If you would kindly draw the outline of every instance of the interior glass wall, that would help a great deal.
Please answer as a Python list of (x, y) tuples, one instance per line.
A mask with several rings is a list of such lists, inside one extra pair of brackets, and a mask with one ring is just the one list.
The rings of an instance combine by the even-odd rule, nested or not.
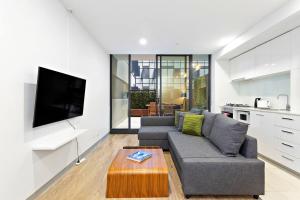
[(128, 112), (128, 108), (129, 100), (128, 102), (129, 74), (129, 55), (112, 55), (111, 58), (111, 113), (111, 123), (112, 129), (128, 129), (129, 127), (128, 123), (129, 121)]
[(131, 128), (140, 128), (140, 117), (145, 116), (150, 116), (159, 115), (158, 111), (157, 92), (157, 79), (158, 77), (156, 65), (156, 55), (131, 55), (131, 65), (130, 76), (131, 80), (130, 91), (130, 110), (131, 124)]
[(200, 108), (205, 109), (209, 109), (209, 64), (210, 66), (209, 59), (209, 55), (193, 55), (192, 58), (192, 71), (191, 69), (192, 75), (192, 107)]
[(161, 86), (160, 84), (161, 90), (161, 115), (167, 116), (168, 115), (174, 115), (174, 110), (180, 110), (185, 111), (189, 110), (189, 56), (171, 56), (160, 56)]
[(173, 116), (176, 110), (187, 111), (194, 107), (199, 108), (209, 109), (210, 104), (209, 100), (210, 66), (210, 55), (111, 55), (111, 62), (112, 82), (111, 87), (112, 101), (111, 105), (112, 117), (112, 129), (136, 129), (140, 128), (140, 118), (143, 116), (154, 116), (158, 115), (165, 116)]

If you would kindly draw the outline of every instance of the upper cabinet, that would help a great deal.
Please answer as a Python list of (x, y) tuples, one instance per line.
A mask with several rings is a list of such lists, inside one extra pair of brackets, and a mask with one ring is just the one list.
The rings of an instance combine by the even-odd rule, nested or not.
[(292, 53), (292, 68), (300, 68), (300, 28), (299, 28), (295, 29), (295, 30), (291, 32), (291, 36), (292, 50), (291, 49)]
[(235, 81), (247, 79), (251, 74), (252, 73), (251, 69), (254, 65), (254, 54), (251, 50), (250, 52), (243, 54), (231, 60), (230, 65), (230, 74), (231, 80)]
[(300, 68), (300, 30), (296, 29), (296, 30), (282, 35), (239, 56), (235, 58), (230, 61), (230, 75), (232, 81), (237, 81), (251, 79), (280, 73), (290, 71), (295, 62)]
[(270, 69), (271, 71), (276, 73), (277, 72), (287, 71), (291, 69), (291, 63), (292, 53), (291, 51), (292, 47), (291, 40), (292, 38), (291, 33), (287, 33), (269, 42), (270, 46)]

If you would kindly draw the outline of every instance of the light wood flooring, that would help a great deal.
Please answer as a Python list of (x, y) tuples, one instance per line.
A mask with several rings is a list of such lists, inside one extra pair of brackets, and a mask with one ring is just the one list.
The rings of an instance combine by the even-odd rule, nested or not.
[[(74, 166), (55, 182), (45, 191), (37, 197), (37, 200), (100, 200), (105, 199), (106, 183), (106, 176), (109, 165), (119, 149), (120, 149), (124, 146), (138, 145), (137, 135), (121, 134), (123, 135), (109, 135), (97, 145), (97, 147), (86, 156), (87, 160), (79, 166)], [(259, 197), (264, 200), (300, 200), (300, 178), (289, 173), (266, 161), (266, 194)], [(164, 153), (169, 170), (169, 181), (170, 193), (169, 198), (151, 198), (148, 200), (167, 199), (178, 200), (185, 199), (181, 188), (181, 184), (169, 152), (164, 152)], [(253, 198), (248, 196), (242, 197), (223, 197), (208, 196), (204, 197), (193, 197), (189, 199), (204, 199), (209, 200), (222, 199), (227, 200), (231, 199), (238, 200), (251, 199)]]

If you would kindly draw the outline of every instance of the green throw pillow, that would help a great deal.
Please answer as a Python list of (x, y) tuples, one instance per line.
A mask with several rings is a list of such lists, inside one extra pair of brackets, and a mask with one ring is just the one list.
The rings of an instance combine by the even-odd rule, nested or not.
[(197, 136), (201, 136), (201, 131), (204, 118), (204, 115), (186, 114), (185, 113), (184, 119), (182, 132), (185, 134), (193, 135)]
[(178, 110), (176, 110), (175, 113), (175, 126), (178, 127), (179, 123), (179, 115), (180, 111)]

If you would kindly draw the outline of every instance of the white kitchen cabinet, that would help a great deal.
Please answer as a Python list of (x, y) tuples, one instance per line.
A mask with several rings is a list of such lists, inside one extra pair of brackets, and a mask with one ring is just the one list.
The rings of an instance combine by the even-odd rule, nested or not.
[(270, 61), (269, 70), (271, 70), (267, 73), (278, 73), (287, 71), (291, 69), (291, 60), (292, 54), (291, 49), (292, 51), (291, 38), (291, 33), (287, 33), (285, 34), (280, 36), (275, 39), (270, 41), (269, 43), (270, 53)]
[(241, 67), (240, 62), (240, 61), (239, 57), (235, 58), (230, 61), (230, 79), (234, 81), (234, 80), (238, 80), (240, 77), (240, 70), (241, 72), (240, 65)]
[(296, 130), (300, 130), (300, 116), (290, 115), (280, 114), (276, 114), (274, 117), (274, 121), (277, 126), (282, 127), (288, 128)]
[(252, 73), (254, 74), (252, 69), (254, 69), (254, 53), (250, 51), (249, 53), (246, 53), (239, 56), (235, 58), (230, 61), (230, 76), (232, 81), (247, 79)]
[(299, 68), (300, 68), (300, 28), (297, 28), (290, 33), (291, 37), (291, 43), (292, 61), (292, 69)]
[(274, 153), (274, 143), (275, 137), (273, 136), (274, 130), (274, 126), (272, 118), (272, 114), (264, 112), (251, 111), (250, 118), (250, 126), (248, 132), (248, 134), (256, 138), (257, 140), (258, 147), (258, 151), (259, 153), (269, 157), (272, 158)]
[[(292, 69), (292, 65), (297, 65), (300, 69), (300, 32), (298, 29), (296, 33), (292, 33), (292, 32), (284, 34), (241, 55), (235, 58), (230, 61), (230, 76), (232, 81), (237, 81), (251, 79), (286, 72)], [(291, 44), (295, 41), (295, 44)]]
[(271, 58), (271, 50), (270, 43), (266, 43), (260, 46), (259, 46), (253, 50), (254, 52), (254, 60), (255, 69), (254, 67), (255, 74), (254, 72), (255, 77), (263, 76), (268, 74), (269, 72), (270, 74), (271, 64), (270, 62)]
[(250, 111), (250, 124), (248, 134), (256, 138), (258, 146), (258, 152), (263, 155), (295, 171), (300, 172), (300, 116), (286, 114), (255, 111)]

